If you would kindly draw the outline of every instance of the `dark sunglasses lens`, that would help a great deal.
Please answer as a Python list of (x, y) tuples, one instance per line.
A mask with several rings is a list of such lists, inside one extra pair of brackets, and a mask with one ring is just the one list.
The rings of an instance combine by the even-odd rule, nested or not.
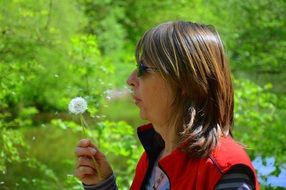
[(142, 64), (138, 64), (137, 68), (138, 66), (137, 71), (137, 76), (139, 77), (144, 75), (145, 71), (145, 69), (143, 65)]

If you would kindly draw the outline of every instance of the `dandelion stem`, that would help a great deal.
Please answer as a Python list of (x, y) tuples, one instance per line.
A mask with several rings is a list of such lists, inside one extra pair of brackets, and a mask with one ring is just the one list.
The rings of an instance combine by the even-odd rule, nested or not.
[[(85, 127), (86, 129), (88, 125), (87, 124), (82, 114), (80, 114), (80, 119), (83, 133), (85, 137), (87, 137), (87, 133)], [(99, 165), (98, 164), (93, 156), (91, 156), (91, 157), (93, 161), (94, 166), (95, 164), (96, 171), (98, 175), (99, 178), (101, 178), (101, 173), (99, 169)]]
[(86, 125), (85, 126), (86, 123), (84, 119), (82, 114), (80, 114), (80, 118), (82, 129), (84, 136), (87, 136), (87, 134), (85, 129)]
[(98, 175), (99, 178), (101, 178), (101, 173), (99, 169), (99, 164), (98, 164), (93, 156), (91, 156), (96, 169), (96, 171)]

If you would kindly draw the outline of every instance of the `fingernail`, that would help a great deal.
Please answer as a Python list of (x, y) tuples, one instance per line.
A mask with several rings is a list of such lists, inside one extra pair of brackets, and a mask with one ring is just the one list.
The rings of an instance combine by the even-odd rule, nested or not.
[(84, 144), (87, 145), (89, 144), (89, 140), (88, 139), (84, 139)]
[(96, 155), (96, 151), (97, 152), (95, 148), (91, 148), (89, 147), (90, 152), (94, 155), (95, 153)]

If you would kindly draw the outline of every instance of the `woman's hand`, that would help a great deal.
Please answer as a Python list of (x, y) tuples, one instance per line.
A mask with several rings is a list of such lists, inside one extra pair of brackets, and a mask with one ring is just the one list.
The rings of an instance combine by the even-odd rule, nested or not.
[(113, 172), (110, 165), (106, 159), (105, 155), (99, 151), (97, 147), (93, 144), (92, 144), (90, 140), (86, 139), (81, 139), (83, 140), (80, 140), (78, 145), (76, 148), (75, 152), (77, 159), (76, 165), (75, 176), (86, 185), (95, 185), (103, 181), (112, 175)]

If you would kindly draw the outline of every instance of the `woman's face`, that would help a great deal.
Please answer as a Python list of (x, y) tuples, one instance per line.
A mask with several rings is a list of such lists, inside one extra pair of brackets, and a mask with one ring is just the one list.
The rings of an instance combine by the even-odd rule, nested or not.
[(163, 124), (170, 118), (171, 109), (171, 105), (173, 101), (174, 97), (174, 93), (172, 91), (170, 86), (167, 81), (163, 79), (159, 72), (154, 71), (150, 71), (143, 72), (142, 76), (138, 77), (138, 70), (133, 71), (127, 80), (127, 84), (132, 88), (133, 92), (133, 97), (135, 104), (139, 107), (140, 111), (140, 115), (142, 119), (146, 119), (152, 123)]

